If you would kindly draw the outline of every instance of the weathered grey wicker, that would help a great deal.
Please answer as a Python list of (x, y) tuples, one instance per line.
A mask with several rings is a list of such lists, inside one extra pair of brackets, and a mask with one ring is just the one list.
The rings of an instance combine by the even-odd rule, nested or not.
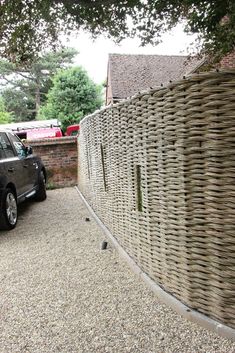
[(235, 71), (230, 71), (198, 74), (162, 88), (158, 88), (143, 92), (117, 105), (107, 108), (87, 117), (82, 121), (79, 148), (79, 186), (81, 191), (100, 218), (129, 254), (146, 273), (167, 291), (189, 306), (235, 329), (235, 170)]

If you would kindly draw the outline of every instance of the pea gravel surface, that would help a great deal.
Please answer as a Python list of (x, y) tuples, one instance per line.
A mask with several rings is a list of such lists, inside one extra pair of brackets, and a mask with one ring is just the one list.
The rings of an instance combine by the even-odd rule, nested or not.
[[(8, 232), (0, 231), (0, 353), (129, 353), (235, 353), (235, 343), (221, 337), (185, 320), (166, 306), (159, 303), (156, 297), (136, 275), (131, 272), (127, 265), (109, 244), (106, 250), (101, 250), (101, 243), (104, 239), (102, 232), (90, 215), (80, 199), (75, 187), (48, 191), (48, 199), (42, 203), (28, 202), (20, 207), (19, 221), (15, 230)], [(88, 216), (91, 221), (85, 221)]]

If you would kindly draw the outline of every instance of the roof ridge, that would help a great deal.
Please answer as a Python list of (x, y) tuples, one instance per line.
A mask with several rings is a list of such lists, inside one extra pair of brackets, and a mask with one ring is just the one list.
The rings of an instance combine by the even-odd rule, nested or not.
[(183, 55), (175, 54), (171, 55), (167, 54), (166, 55), (162, 54), (134, 54), (130, 53), (132, 54), (124, 53), (110, 53), (107, 55), (111, 56), (115, 56), (113, 55), (118, 56), (148, 56), (169, 57), (189, 57), (189, 55)]

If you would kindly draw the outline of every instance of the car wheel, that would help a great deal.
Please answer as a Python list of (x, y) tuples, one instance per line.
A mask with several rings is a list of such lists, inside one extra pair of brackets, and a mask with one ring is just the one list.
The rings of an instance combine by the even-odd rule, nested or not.
[(7, 188), (3, 193), (2, 197), (0, 221), (0, 229), (5, 230), (9, 230), (13, 229), (16, 226), (18, 218), (18, 209), (17, 204), (16, 197), (13, 191), (9, 188)]
[(44, 171), (41, 171), (39, 176), (38, 183), (38, 189), (35, 196), (35, 200), (38, 201), (43, 201), (45, 200), (47, 196), (46, 191), (46, 183), (45, 176), (43, 172)]

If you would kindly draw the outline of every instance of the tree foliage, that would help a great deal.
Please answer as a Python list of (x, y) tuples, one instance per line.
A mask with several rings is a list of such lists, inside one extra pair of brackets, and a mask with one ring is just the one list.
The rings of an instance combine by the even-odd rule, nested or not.
[(48, 52), (34, 59), (30, 64), (25, 67), (5, 60), (0, 60), (0, 77), (2, 85), (5, 84), (6, 89), (2, 91), (2, 95), (5, 100), (6, 109), (14, 114), (14, 120), (18, 121), (31, 120), (35, 118), (40, 107), (41, 103), (45, 102), (47, 92), (51, 86), (51, 79), (58, 69), (65, 68), (72, 64), (74, 58), (77, 53), (75, 49), (69, 48), (71, 49), (65, 49), (55, 52)]
[(62, 128), (65, 129), (69, 124), (77, 123), (86, 115), (93, 112), (97, 109), (101, 107), (102, 102), (101, 91), (101, 87), (93, 83), (93, 82), (88, 76), (85, 70), (80, 67), (74, 67), (66, 70), (62, 70), (56, 74), (53, 80), (53, 85), (48, 94), (47, 104), (40, 110), (40, 117), (47, 119), (59, 119), (62, 124)]
[(235, 44), (235, 0), (229, 0), (101, 0), (43, 0), (39, 1), (31, 0), (1, 0), (0, 21), (1, 53), (13, 61), (28, 62), (41, 50), (46, 47), (56, 47), (60, 33), (81, 28), (88, 30), (95, 36), (103, 32), (119, 41), (125, 37), (136, 35), (141, 39), (142, 44), (158, 42), (163, 32), (174, 27), (178, 23), (186, 19), (186, 31), (198, 34), (198, 38), (203, 41), (203, 49), (221, 55), (226, 53), (233, 49)]
[(1, 92), (2, 96), (4, 100), (6, 111), (11, 113), (12, 118), (14, 122), (26, 121), (30, 120), (34, 120), (36, 116), (35, 109), (35, 101), (34, 97), (27, 89), (25, 92), (23, 88), (22, 88), (18, 90), (18, 89), (7, 88)]
[(0, 124), (4, 124), (12, 122), (12, 118), (10, 113), (6, 111), (6, 110), (3, 98), (0, 95)]

